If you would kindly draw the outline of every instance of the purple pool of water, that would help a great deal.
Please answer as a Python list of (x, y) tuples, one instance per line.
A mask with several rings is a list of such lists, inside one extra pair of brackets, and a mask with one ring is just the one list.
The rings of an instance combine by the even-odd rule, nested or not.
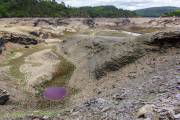
[(44, 92), (43, 95), (45, 99), (50, 100), (58, 101), (59, 100), (63, 100), (68, 94), (66, 88), (62, 87), (49, 87), (51, 88), (47, 88)]

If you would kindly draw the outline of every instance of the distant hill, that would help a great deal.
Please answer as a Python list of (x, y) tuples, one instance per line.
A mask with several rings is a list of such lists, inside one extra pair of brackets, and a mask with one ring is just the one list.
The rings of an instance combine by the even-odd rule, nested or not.
[(138, 16), (147, 17), (158, 17), (166, 13), (174, 12), (175, 11), (179, 9), (180, 9), (180, 8), (176, 7), (172, 7), (169, 6), (165, 7), (154, 7), (143, 9), (135, 10), (134, 13), (135, 11)]
[(86, 6), (88, 7), (82, 7), (78, 8), (79, 10), (84, 12), (85, 13), (90, 17), (108, 17), (112, 18), (121, 17), (132, 17), (136, 16), (136, 13), (132, 11), (128, 10), (119, 9), (114, 6), (108, 5), (110, 6), (98, 6), (92, 7)]
[(180, 10), (176, 10), (176, 11), (164, 14), (165, 17), (171, 17), (175, 16), (180, 17)]
[(136, 13), (132, 11), (119, 9), (113, 6), (105, 6), (89, 7), (73, 8), (75, 7), (66, 6), (65, 3), (58, 3), (54, 0), (0, 0), (0, 17), (111, 17), (109, 18), (116, 17), (131, 17), (136, 16)]

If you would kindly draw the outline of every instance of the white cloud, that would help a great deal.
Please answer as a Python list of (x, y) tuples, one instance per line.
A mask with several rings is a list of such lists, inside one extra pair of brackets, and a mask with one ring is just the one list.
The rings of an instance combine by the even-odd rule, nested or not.
[(84, 6), (90, 6), (107, 5), (113, 5), (119, 8), (128, 9), (132, 10), (137, 9), (150, 7), (165, 6), (176, 6), (180, 7), (180, 0), (57, 0), (58, 2), (62, 2), (62, 1), (71, 6), (77, 7)]

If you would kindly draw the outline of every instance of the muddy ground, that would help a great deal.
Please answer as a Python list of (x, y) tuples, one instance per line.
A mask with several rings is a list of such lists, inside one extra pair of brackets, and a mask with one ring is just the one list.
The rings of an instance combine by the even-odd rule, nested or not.
[[(180, 18), (132, 18), (128, 19), (122, 18), (111, 19), (99, 18), (95, 19), (73, 18), (69, 19), (51, 18), (10, 18), (8, 19), (0, 19), (0, 33), (1, 38), (9, 40), (1, 47), (0, 62), (0, 88), (9, 92), (10, 98), (8, 102), (4, 105), (0, 105), (0, 118), (10, 120), (20, 119), (27, 120), (44, 119), (51, 120), (60, 120), (62, 119), (73, 120), (77, 119), (82, 120), (141, 120), (145, 119), (156, 120), (178, 120), (180, 115), (180, 90), (179, 86), (180, 74)], [(42, 91), (53, 86), (66, 87), (70, 94), (62, 101), (48, 101), (43, 98)], [(36, 40), (38, 44), (31, 44), (25, 40)], [(23, 40), (24, 42), (18, 41)]]

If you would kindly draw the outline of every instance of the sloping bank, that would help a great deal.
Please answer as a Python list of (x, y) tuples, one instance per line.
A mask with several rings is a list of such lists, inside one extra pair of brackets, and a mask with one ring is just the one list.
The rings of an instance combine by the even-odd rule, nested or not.
[[(61, 54), (69, 58), (77, 67), (71, 79), (69, 84), (81, 88), (85, 91), (86, 89), (91, 90), (90, 88), (91, 82), (96, 83), (102, 79), (106, 75), (110, 72), (116, 71), (129, 64), (135, 61), (146, 54), (154, 52), (161, 52), (169, 48), (174, 47), (179, 48), (180, 41), (179, 37), (180, 31), (168, 31), (166, 32), (162, 32), (144, 35), (137, 38), (131, 38), (124, 40), (104, 40), (97, 38), (93, 39), (89, 38), (84, 38), (79, 39), (79, 37), (75, 38), (70, 38), (61, 45), (60, 46), (62, 52)], [(110, 100), (105, 100), (102, 98), (94, 98), (83, 102), (82, 104), (78, 105), (72, 111), (67, 113), (63, 118), (74, 119), (82, 119), (80, 118), (90, 119), (95, 117), (90, 113), (94, 113), (98, 116), (99, 114), (99, 119), (104, 118), (103, 114), (106, 114), (106, 118), (120, 117), (112, 113), (116, 112), (117, 103)], [(100, 78), (96, 79), (96, 72), (97, 70), (103, 73)], [(41, 119), (41, 117), (34, 117), (35, 118)], [(33, 116), (27, 118), (33, 119)], [(93, 78), (89, 80), (89, 76)], [(112, 109), (107, 109), (110, 107)], [(48, 120), (52, 118), (47, 118)]]
[[(108, 75), (108, 73), (110, 73), (119, 70), (123, 67), (127, 66), (129, 64), (133, 63), (142, 57), (149, 53), (156, 52), (161, 52), (167, 48), (172, 47), (179, 47), (180, 38), (179, 40), (180, 31), (167, 31), (163, 32), (160, 32), (142, 35), (137, 37), (115, 38), (112, 37), (111, 39), (107, 38), (94, 37), (82, 36), (73, 36), (73, 38), (70, 37), (63, 41), (63, 42), (60, 46), (60, 51), (62, 55), (66, 57), (75, 64), (76, 68), (72, 77), (68, 85), (78, 88), (83, 91), (87, 90), (88, 91), (92, 89), (91, 84), (92, 86), (95, 84), (94, 80), (100, 80), (104, 77)], [(86, 92), (81, 96), (84, 98), (83, 96), (91, 96), (91, 94), (86, 94)]]

